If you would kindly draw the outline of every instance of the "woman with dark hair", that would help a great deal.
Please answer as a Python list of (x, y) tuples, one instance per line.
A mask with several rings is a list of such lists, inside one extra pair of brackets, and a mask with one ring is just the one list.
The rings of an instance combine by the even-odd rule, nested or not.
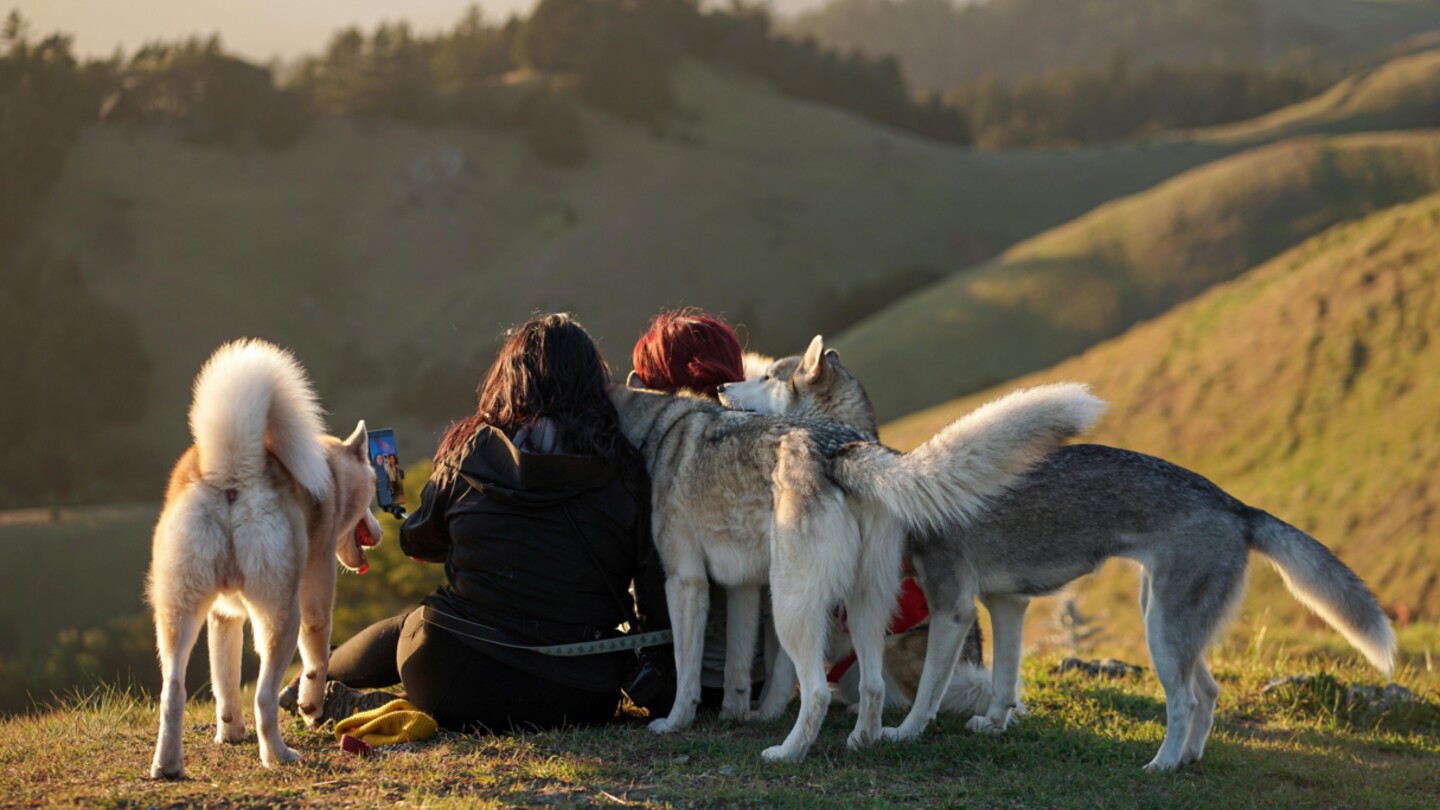
[(325, 715), (334, 718), (387, 702), (393, 695), (354, 691), (403, 683), (408, 699), (447, 728), (503, 730), (601, 724), (612, 718), (636, 655), (628, 651), (560, 657), (527, 649), (613, 638), (622, 622), (652, 630), (668, 627), (663, 573), (650, 536), (649, 488), (642, 461), (619, 432), (618, 416), (608, 397), (609, 370), (589, 334), (567, 314), (538, 316), (511, 331), (480, 388), (477, 412), (452, 424), (440, 444), (418, 507), (400, 528), (400, 548), (416, 560), (445, 564), (446, 581), (415, 609), (365, 629), (332, 652)]

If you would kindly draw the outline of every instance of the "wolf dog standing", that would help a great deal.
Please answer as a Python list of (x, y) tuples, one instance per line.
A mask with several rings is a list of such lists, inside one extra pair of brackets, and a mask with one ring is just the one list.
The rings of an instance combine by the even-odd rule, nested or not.
[(217, 712), (217, 742), (234, 743), (246, 738), (239, 682), (243, 623), (250, 616), (261, 666), (254, 707), (261, 761), (266, 767), (299, 759), (280, 737), (277, 713), (279, 683), (299, 644), (305, 666), (299, 701), (303, 716), (313, 724), (323, 708), (336, 573), (333, 557), (352, 570), (366, 570), (365, 548), (378, 543), (381, 529), (369, 509), (375, 478), (367, 459), (367, 434), (363, 420), (345, 441), (322, 434), (321, 409), (302, 368), (290, 353), (260, 340), (241, 340), (220, 347), (197, 376), (189, 419), (194, 442), (175, 465), (155, 532), (147, 592), (153, 608), (163, 681), (158, 738), (151, 774), (154, 779), (183, 777), (182, 740), (186, 665), (207, 612), (211, 673)]
[(699, 672), (709, 578), (727, 589), (726, 689), (749, 706), (749, 663), (753, 656), (759, 612), (759, 586), (769, 580), (777, 637), (797, 670), (801, 691), (801, 711), (786, 741), (763, 752), (765, 759), (799, 761), (815, 739), (830, 699), (823, 663), (832, 607), (844, 602), (861, 677), (857, 724), (848, 741), (852, 749), (879, 738), (884, 690), (881, 669), (884, 631), (895, 603), (905, 533), (968, 523), (1034, 463), (1070, 437), (1090, 427), (1105, 406), (1081, 385), (1055, 385), (1024, 391), (983, 408), (952, 425), (912, 453), (901, 454), (880, 445), (871, 434), (837, 423), (741, 413), (699, 396), (665, 394), (616, 386), (611, 390), (626, 437), (641, 450), (652, 478), (653, 535), (667, 574), (666, 590), (675, 636), (677, 694), (670, 716), (652, 722), (652, 729), (663, 734), (689, 725), (699, 698)]
[[(1277, 569), (1293, 594), (1348, 638), (1383, 674), (1390, 675), (1395, 651), (1394, 635), (1374, 596), (1357, 576), (1315, 539), (1265, 512), (1243, 504), (1197, 474), (1151, 456), (1099, 445), (1074, 445), (1057, 450), (997, 498), (978, 521), (916, 536), (909, 547), (932, 613), (925, 667), (912, 709), (899, 728), (883, 730), (887, 738), (908, 739), (918, 736), (934, 717), (959, 644), (975, 617), (974, 599), (979, 596), (991, 614), (994, 649), (992, 696), (987, 712), (971, 719), (966, 727), (975, 732), (1003, 733), (1016, 704), (1024, 616), (1031, 598), (1052, 593), (1116, 555), (1133, 560), (1141, 566), (1140, 599), (1152, 661), (1166, 695), (1167, 722), (1164, 743), (1146, 770), (1166, 771), (1201, 758), (1212, 723), (1219, 690), (1204, 661), (1204, 650), (1242, 596), (1250, 550), (1260, 553)], [(864, 389), (817, 336), (803, 356), (778, 360), (757, 380), (723, 386), (718, 395), (730, 407), (807, 419), (874, 420)]]

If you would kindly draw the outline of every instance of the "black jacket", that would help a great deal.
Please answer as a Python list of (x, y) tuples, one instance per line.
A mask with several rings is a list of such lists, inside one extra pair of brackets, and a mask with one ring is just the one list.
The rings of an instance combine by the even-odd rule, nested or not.
[[(442, 485), (433, 477), (424, 488), (418, 508), (400, 530), (401, 549), (414, 558), (445, 564), (447, 582), (424, 600), (433, 609), (500, 630), (515, 643), (534, 645), (561, 644), (617, 635), (612, 628), (637, 616), (641, 630), (668, 629), (663, 570), (651, 536), (649, 483), (640, 457), (620, 438), (620, 450), (611, 457), (532, 453), (517, 449), (501, 430), (483, 427), (453, 479)], [(610, 693), (619, 687), (635, 656), (628, 652), (558, 658), (468, 638), (473, 649), (531, 674), (578, 688)], [(636, 599), (629, 596), (633, 580)]]

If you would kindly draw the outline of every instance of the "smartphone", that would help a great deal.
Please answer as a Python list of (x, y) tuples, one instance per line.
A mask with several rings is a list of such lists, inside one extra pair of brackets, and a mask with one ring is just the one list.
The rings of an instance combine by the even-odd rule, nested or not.
[(376, 488), (377, 502), (381, 509), (399, 517), (404, 517), (405, 492), (404, 487), (404, 470), (400, 463), (393, 429), (368, 430), (368, 441), (369, 459), (376, 473)]

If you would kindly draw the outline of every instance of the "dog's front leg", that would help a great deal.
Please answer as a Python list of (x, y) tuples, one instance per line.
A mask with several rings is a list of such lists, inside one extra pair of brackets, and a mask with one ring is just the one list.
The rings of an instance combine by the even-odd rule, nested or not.
[(651, 721), (650, 729), (657, 733), (667, 733), (688, 727), (693, 720), (700, 698), (700, 675), (703, 653), (704, 630), (708, 615), (708, 580), (704, 577), (703, 560), (698, 570), (681, 568), (677, 574), (667, 577), (666, 591), (674, 637), (674, 646), (676, 665), (676, 695), (669, 716)]
[(302, 661), (302, 670), (298, 698), (298, 707), (308, 726), (314, 728), (319, 724), (324, 708), (325, 685), (328, 673), (329, 647), (332, 630), (336, 569), (328, 554), (307, 566), (301, 588), (301, 623), (298, 643)]
[(987, 714), (974, 717), (965, 726), (972, 732), (998, 734), (1005, 731), (1012, 712), (1017, 706), (1017, 690), (1023, 638), (1023, 624), (1029, 601), (1028, 597), (1017, 595), (987, 595), (982, 598), (991, 617), (994, 646), (994, 666), (992, 674), (992, 695)]
[(725, 688), (720, 715), (722, 719), (743, 719), (751, 717), (751, 681), (760, 614), (760, 588), (756, 584), (726, 587), (727, 624), (724, 681)]

